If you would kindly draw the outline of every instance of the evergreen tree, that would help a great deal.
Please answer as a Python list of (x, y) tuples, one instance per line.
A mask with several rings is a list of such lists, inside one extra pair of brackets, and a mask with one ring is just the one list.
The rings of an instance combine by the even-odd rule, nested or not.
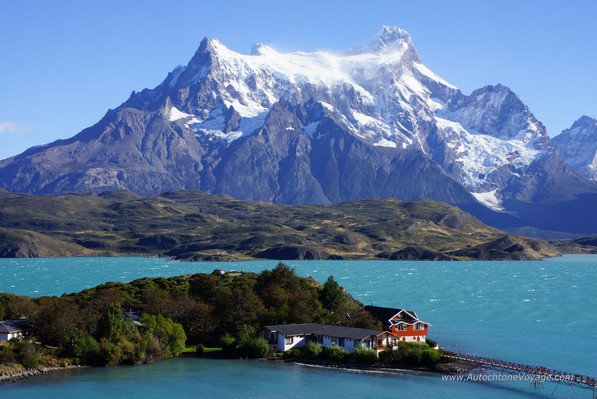
[(345, 300), (344, 295), (342, 289), (332, 276), (329, 276), (324, 284), (320, 293), (320, 300), (324, 308), (332, 312), (336, 311)]

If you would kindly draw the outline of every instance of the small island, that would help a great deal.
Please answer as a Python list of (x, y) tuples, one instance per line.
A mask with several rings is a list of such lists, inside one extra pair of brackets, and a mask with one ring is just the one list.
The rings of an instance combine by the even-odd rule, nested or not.
[(145, 278), (126, 283), (108, 283), (77, 293), (53, 297), (33, 298), (4, 293), (0, 294), (0, 318), (6, 331), (0, 338), (9, 342), (0, 343), (0, 380), (9, 380), (69, 367), (127, 365), (149, 363), (174, 356), (189, 355), (229, 358), (266, 358), (308, 361), (331, 366), (384, 364), (403, 367), (434, 369), (441, 360), (441, 353), (427, 336), (429, 323), (420, 320), (414, 311), (364, 306), (349, 295), (331, 275), (323, 285), (312, 279), (297, 276), (293, 269), (281, 263), (272, 270), (265, 270), (260, 273), (214, 271), (210, 274), (197, 274), (167, 278)]

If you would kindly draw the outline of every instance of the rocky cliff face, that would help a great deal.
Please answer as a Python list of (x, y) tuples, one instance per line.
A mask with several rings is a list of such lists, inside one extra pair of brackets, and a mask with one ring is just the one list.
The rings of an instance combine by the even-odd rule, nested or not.
[(552, 204), (562, 200), (575, 200), (580, 194), (597, 195), (597, 186), (562, 164), (541, 124), (511, 90), (501, 85), (484, 87), (467, 96), (424, 66), (406, 30), (385, 26), (369, 43), (341, 54), (317, 52), (280, 53), (264, 45), (255, 46), (251, 55), (235, 53), (216, 40), (204, 39), (188, 65), (175, 68), (158, 87), (135, 93), (117, 109), (109, 111), (100, 122), (71, 138), (31, 149), (18, 156), (0, 162), (0, 187), (12, 191), (55, 194), (76, 191), (130, 190), (142, 195), (185, 189), (229, 194), (237, 198), (285, 203), (332, 203), (359, 198), (392, 197), (400, 199), (428, 198), (459, 205), (501, 227), (536, 224), (536, 220), (527, 218), (522, 209), (533, 201)]

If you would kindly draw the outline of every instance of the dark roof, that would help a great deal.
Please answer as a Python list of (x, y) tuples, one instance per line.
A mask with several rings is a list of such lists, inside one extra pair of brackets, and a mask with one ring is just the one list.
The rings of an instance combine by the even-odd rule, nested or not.
[(307, 323), (305, 324), (275, 325), (265, 326), (265, 329), (272, 331), (277, 331), (285, 336), (308, 335), (325, 335), (338, 338), (363, 339), (373, 335), (377, 335), (384, 332), (380, 330), (358, 328), (334, 325), (330, 325), (314, 323)]
[(128, 312), (123, 312), (123, 317), (127, 320), (131, 321), (134, 325), (139, 326), (143, 326), (143, 323), (141, 323), (141, 313), (139, 312), (134, 312), (130, 311)]
[(140, 320), (141, 316), (141, 313), (139, 312), (134, 312), (132, 311), (126, 312), (127, 311), (123, 312), (123, 316), (126, 318), (136, 320)]
[[(389, 320), (397, 314), (404, 311), (413, 316), (417, 318), (416, 312), (403, 309), (391, 308), (375, 306), (370, 305), (366, 305), (363, 309), (370, 313), (372, 316), (382, 322), (385, 326), (389, 326), (392, 324)], [(412, 323), (419, 320), (418, 319), (409, 317), (408, 316), (403, 320), (408, 323)]]
[(0, 322), (0, 333), (11, 333), (20, 332), (27, 329), (31, 327), (30, 323), (26, 320), (4, 320)]
[(385, 331), (380, 330), (368, 329), (351, 327), (347, 327), (334, 325), (322, 325), (322, 328), (314, 332), (319, 335), (326, 335), (331, 337), (357, 339), (364, 339), (372, 335), (377, 335)]
[(273, 325), (265, 326), (265, 328), (271, 331), (276, 331), (286, 336), (304, 335), (309, 334), (318, 329), (321, 328), (321, 324), (317, 323), (306, 323), (304, 324), (295, 324), (277, 325)]

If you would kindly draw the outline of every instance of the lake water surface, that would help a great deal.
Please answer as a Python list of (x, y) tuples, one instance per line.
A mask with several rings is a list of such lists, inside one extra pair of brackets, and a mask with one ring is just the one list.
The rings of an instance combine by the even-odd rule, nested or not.
[[(322, 283), (330, 274), (355, 297), (366, 304), (414, 309), (422, 319), (431, 323), (430, 336), (447, 349), (596, 376), (597, 369), (597, 256), (570, 255), (536, 262), (414, 262), (392, 261), (287, 261), (299, 275), (313, 277)], [(0, 395), (11, 398), (74, 397), (180, 398), (193, 397), (252, 398), (285, 397), (362, 397), (491, 398), (550, 397), (555, 384), (547, 384), (540, 390), (531, 389), (528, 382), (508, 383), (490, 383), (442, 381), (438, 376), (368, 374), (310, 368), (266, 362), (217, 361), (202, 359), (175, 359), (148, 366), (85, 370), (44, 376), (13, 384), (0, 384)], [(257, 271), (274, 267), (277, 261), (263, 261), (228, 263), (193, 263), (154, 258), (59, 258), (55, 259), (0, 259), (0, 291), (36, 296), (75, 292), (109, 281), (128, 281), (147, 276), (170, 276), (211, 271), (215, 269)], [(556, 397), (592, 397), (588, 391), (575, 392), (563, 385), (555, 390)]]

